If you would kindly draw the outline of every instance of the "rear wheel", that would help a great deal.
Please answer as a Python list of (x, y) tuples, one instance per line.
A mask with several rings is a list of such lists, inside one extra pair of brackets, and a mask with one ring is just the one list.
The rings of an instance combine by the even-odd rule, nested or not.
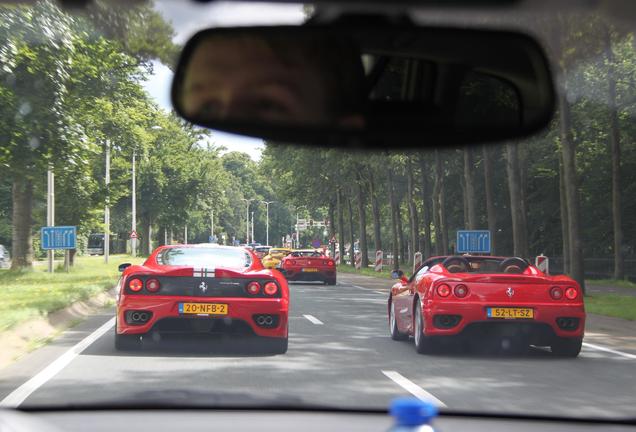
[(400, 341), (408, 339), (408, 334), (400, 332), (397, 325), (397, 320), (395, 312), (395, 304), (391, 301), (389, 309), (389, 320), (390, 334), (392, 339)]
[(333, 279), (329, 279), (325, 281), (325, 284), (328, 285), (336, 285), (336, 280), (334, 277)]
[(563, 357), (577, 357), (581, 350), (582, 344), (582, 338), (558, 338), (552, 343), (551, 347), (552, 353), (558, 356)]
[(431, 348), (432, 342), (431, 337), (426, 336), (424, 333), (424, 328), (422, 312), (420, 303), (417, 301), (415, 312), (414, 339), (416, 351), (420, 354), (425, 354), (431, 352)]
[(115, 348), (119, 351), (130, 351), (139, 350), (141, 347), (141, 339), (140, 335), (135, 335), (119, 334), (115, 333)]

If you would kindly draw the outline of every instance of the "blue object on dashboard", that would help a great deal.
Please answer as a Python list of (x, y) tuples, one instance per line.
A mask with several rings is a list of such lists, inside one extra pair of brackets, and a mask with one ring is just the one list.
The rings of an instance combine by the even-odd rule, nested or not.
[(407, 426), (415, 427), (430, 424), (431, 420), (437, 416), (438, 410), (434, 404), (416, 398), (405, 397), (394, 399), (391, 403), (389, 412), (395, 419), (396, 426), (401, 427)]

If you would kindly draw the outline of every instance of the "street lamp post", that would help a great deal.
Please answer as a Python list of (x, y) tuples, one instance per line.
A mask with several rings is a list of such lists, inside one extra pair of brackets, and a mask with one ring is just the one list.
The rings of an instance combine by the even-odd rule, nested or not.
[(214, 211), (212, 208), (211, 213), (211, 236), (213, 239), (214, 235)]
[(109, 261), (110, 245), (110, 212), (109, 204), (110, 165), (110, 143), (107, 139), (105, 145), (105, 176), (106, 200), (104, 212), (104, 261), (107, 265)]
[(136, 242), (137, 238), (136, 231), (136, 152), (137, 151), (133, 150), (132, 159), (132, 213), (131, 234), (136, 233), (131, 236), (131, 248), (132, 256), (136, 258), (137, 246)]
[(254, 241), (254, 211), (252, 211), (251, 214), (251, 239), (253, 243)]
[(276, 201), (263, 201), (263, 205), (264, 203), (266, 206), (266, 245), (269, 245), (269, 205), (275, 202)]
[(249, 244), (249, 208), (250, 202), (254, 200), (252, 199), (241, 198), (243, 199), (240, 199), (246, 202), (246, 244)]

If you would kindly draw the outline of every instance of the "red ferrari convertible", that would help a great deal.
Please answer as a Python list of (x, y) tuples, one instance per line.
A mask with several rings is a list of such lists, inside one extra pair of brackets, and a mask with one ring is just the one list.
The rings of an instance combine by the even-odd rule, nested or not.
[(210, 245), (173, 245), (158, 247), (142, 265), (123, 264), (119, 269), (124, 272), (118, 284), (117, 317), (115, 343), (117, 349), (132, 349), (140, 346), (143, 337), (185, 333), (226, 333), (232, 335), (257, 335), (267, 351), (278, 353), (286, 352), (288, 344), (288, 317), (289, 295), (286, 279), (276, 271), (265, 269), (254, 253), (244, 248)]
[(503, 342), (501, 346), (549, 346), (555, 355), (576, 357), (581, 349), (586, 317), (581, 289), (575, 281), (566, 276), (548, 276), (521, 258), (508, 258), (484, 256), (450, 256), (431, 258), (424, 262), (409, 280), (399, 271), (394, 273), (401, 280), (392, 287), (388, 303), (388, 314), (391, 337), (395, 340), (406, 339), (412, 335), (418, 353), (429, 352), (433, 344), (449, 336), (465, 336), (468, 341), (480, 341), (489, 335)]
[(287, 279), (291, 281), (321, 281), (328, 285), (336, 285), (336, 270), (335, 261), (317, 250), (309, 249), (311, 250), (295, 250), (282, 259), (280, 269)]

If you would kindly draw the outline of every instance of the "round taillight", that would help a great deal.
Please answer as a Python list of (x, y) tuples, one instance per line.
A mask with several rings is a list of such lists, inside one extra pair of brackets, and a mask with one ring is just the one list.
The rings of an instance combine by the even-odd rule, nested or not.
[(271, 296), (277, 293), (278, 289), (278, 285), (274, 282), (267, 282), (264, 286), (263, 291), (264, 289), (264, 293)]
[(150, 279), (146, 281), (146, 290), (153, 293), (159, 291), (160, 287), (160, 282), (156, 279)]
[(289, 260), (286, 262), (290, 265), (294, 265), (296, 264), (295, 261), (296, 260)]
[(261, 287), (261, 286), (258, 282), (254, 281), (252, 282), (251, 282), (247, 285), (247, 289), (248, 293), (252, 295), (256, 295), (260, 293)]
[(328, 266), (334, 266), (334, 262), (333, 260), (329, 260), (328, 262)]
[(437, 294), (442, 297), (447, 297), (450, 295), (451, 291), (450, 287), (449, 286), (445, 284), (442, 284), (437, 287)]
[(134, 278), (129, 281), (128, 285), (130, 290), (134, 292), (138, 292), (142, 290), (143, 286), (143, 281), (137, 278)]
[(558, 300), (562, 299), (563, 295), (563, 289), (560, 287), (552, 287), (550, 290), (550, 295), (553, 299)]
[(568, 287), (565, 292), (565, 295), (567, 299), (572, 300), (576, 299), (578, 295), (578, 292), (576, 288), (572, 287)]
[(456, 285), (454, 288), (454, 295), (459, 298), (463, 298), (467, 296), (468, 292), (468, 287), (465, 285), (459, 284), (461, 285)]

